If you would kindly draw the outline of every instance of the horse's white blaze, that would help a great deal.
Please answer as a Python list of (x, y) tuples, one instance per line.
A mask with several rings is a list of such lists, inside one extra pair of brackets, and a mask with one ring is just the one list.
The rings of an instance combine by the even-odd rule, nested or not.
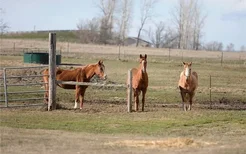
[(142, 72), (145, 73), (146, 68), (145, 67), (145, 63), (144, 65), (145, 61), (143, 59), (142, 63), (143, 67), (142, 68)]
[(185, 76), (188, 77), (190, 76), (190, 70), (191, 69), (187, 68), (185, 70)]
[(76, 109), (78, 105), (78, 104), (75, 99), (75, 103), (74, 108)]

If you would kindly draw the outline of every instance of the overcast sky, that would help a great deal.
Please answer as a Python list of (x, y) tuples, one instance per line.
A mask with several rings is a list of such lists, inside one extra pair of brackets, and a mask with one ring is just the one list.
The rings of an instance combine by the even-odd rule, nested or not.
[[(90, 19), (94, 17), (98, 17), (100, 14), (99, 9), (95, 6), (94, 2), (99, 0), (0, 0), (0, 8), (5, 9), (5, 14), (0, 15), (10, 27), (9, 31), (31, 31), (35, 29), (38, 30), (46, 30), (69, 29), (76, 29), (76, 24), (83, 19)], [(202, 0), (203, 8), (202, 6), (203, 11), (207, 16), (204, 29), (203, 30), (204, 34), (203, 41), (207, 42), (212, 41), (216, 41), (223, 42), (224, 46), (228, 45), (230, 43), (234, 43), (236, 49), (240, 49), (242, 45), (246, 46), (246, 0)], [(155, 17), (151, 23), (160, 21), (164, 21), (167, 25), (172, 26), (170, 14), (173, 8), (177, 4), (177, 0), (159, 0), (158, 4), (155, 8)], [(139, 8), (140, 0), (134, 0), (134, 8), (132, 18), (132, 24), (129, 35), (132, 36), (137, 36), (137, 29), (139, 26), (140, 12)], [(148, 29), (150, 25), (146, 25), (145, 29)]]

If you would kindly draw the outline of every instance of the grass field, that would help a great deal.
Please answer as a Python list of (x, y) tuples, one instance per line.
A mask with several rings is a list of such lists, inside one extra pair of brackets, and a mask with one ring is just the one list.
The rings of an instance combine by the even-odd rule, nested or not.
[[(7, 39), (32, 39), (47, 40), (47, 36), (48, 36), (50, 32), (48, 31), (38, 31), (36, 32), (30, 32), (16, 33), (8, 34), (4, 34), (0, 37)], [(58, 37), (57, 38), (58, 41), (65, 41), (74, 42), (79, 39), (78, 38), (76, 35), (76, 32), (71, 30), (72, 31), (68, 30), (66, 31), (53, 31), (51, 32), (56, 32)]]
[[(222, 67), (220, 61), (213, 58), (193, 58), (189, 56), (182, 59), (185, 61), (193, 61), (192, 69), (198, 73), (199, 79), (199, 86), (196, 96), (193, 110), (189, 112), (182, 112), (180, 104), (180, 96), (177, 86), (179, 74), (182, 70), (182, 60), (178, 57), (169, 60), (168, 56), (148, 53), (148, 64), (147, 71), (149, 75), (149, 87), (146, 98), (146, 112), (138, 112), (126, 113), (126, 90), (123, 88), (107, 88), (89, 87), (86, 92), (85, 97), (84, 110), (73, 110), (74, 95), (74, 91), (65, 90), (58, 88), (57, 97), (57, 101), (61, 108), (55, 111), (49, 112), (45, 111), (44, 107), (15, 108), (5, 109), (1, 109), (0, 116), (1, 141), (0, 143), (1, 153), (51, 153), (146, 153), (238, 153), (244, 153), (246, 149), (244, 145), (246, 138), (246, 100), (245, 96), (246, 92), (246, 68), (243, 62), (237, 59), (226, 60)], [(128, 54), (119, 62), (117, 54), (108, 53), (102, 54), (92, 53), (73, 53), (62, 58), (62, 63), (85, 64), (92, 63), (96, 63), (99, 59), (103, 59), (108, 76), (107, 83), (118, 83), (123, 84), (126, 82), (127, 72), (129, 68), (138, 66), (137, 60), (139, 51), (136, 53)], [(16, 56), (2, 55), (0, 63), (1, 67), (14, 66), (28, 66), (31, 64), (23, 64), (22, 56)], [(210, 108), (210, 97), (209, 93), (210, 79), (210, 74), (212, 77), (212, 108)], [(21, 97), (29, 97), (24, 95)]]

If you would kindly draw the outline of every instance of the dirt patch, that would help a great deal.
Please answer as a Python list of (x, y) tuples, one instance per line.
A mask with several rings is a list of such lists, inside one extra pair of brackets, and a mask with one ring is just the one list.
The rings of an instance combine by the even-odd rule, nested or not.
[(214, 145), (217, 143), (213, 143), (198, 141), (193, 140), (195, 139), (187, 138), (169, 138), (171, 139), (161, 140), (127, 140), (112, 142), (106, 143), (106, 145), (115, 146), (122, 146), (137, 147), (141, 147), (149, 149), (150, 148), (181, 148), (194, 147), (192, 148), (206, 146), (210, 145)]

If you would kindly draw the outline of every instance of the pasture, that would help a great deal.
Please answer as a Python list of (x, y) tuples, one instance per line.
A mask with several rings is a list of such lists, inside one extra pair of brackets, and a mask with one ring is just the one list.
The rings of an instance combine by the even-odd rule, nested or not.
[[(149, 87), (146, 95), (145, 112), (137, 112), (127, 113), (126, 98), (126, 89), (120, 88), (89, 87), (86, 92), (85, 96), (84, 109), (80, 110), (73, 110), (74, 100), (74, 90), (65, 90), (57, 87), (57, 103), (59, 103), (59, 109), (54, 111), (48, 112), (42, 107), (13, 108), (1, 109), (0, 116), (1, 141), (0, 143), (1, 153), (51, 153), (163, 153), (244, 153), (246, 149), (244, 145), (246, 138), (246, 67), (244, 63), (245, 59), (241, 60), (237, 59), (226, 59), (221, 67), (220, 59), (213, 58), (193, 57), (189, 55), (182, 57), (172, 57), (171, 60), (165, 54), (161, 55), (157, 51), (153, 54), (145, 49), (139, 49), (139, 51), (132, 53), (128, 53), (119, 61), (117, 53), (111, 53), (102, 51), (104, 54), (84, 52), (76, 52), (62, 56), (62, 63), (86, 64), (95, 63), (100, 59), (104, 60), (108, 79), (100, 82), (125, 84), (126, 82), (128, 69), (139, 65), (138, 61), (139, 55), (137, 53), (148, 54), (148, 63), (147, 70), (149, 77)], [(195, 96), (192, 110), (188, 112), (184, 112), (181, 107), (181, 99), (178, 87), (179, 74), (183, 70), (182, 61), (193, 61), (192, 69), (198, 73), (199, 79), (199, 85)], [(21, 54), (14, 56), (10, 54), (5, 54), (1, 56), (1, 67), (14, 66), (27, 66), (35, 64), (24, 64)], [(212, 94), (210, 103), (210, 74), (212, 77)]]

